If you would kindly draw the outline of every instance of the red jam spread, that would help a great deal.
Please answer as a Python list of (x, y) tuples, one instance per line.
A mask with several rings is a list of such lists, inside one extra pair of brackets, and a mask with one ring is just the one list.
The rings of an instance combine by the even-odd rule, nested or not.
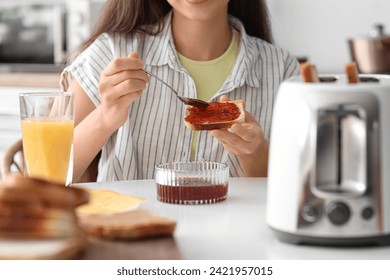
[(222, 122), (231, 121), (238, 118), (240, 114), (240, 111), (238, 107), (235, 103), (215, 102), (210, 102), (208, 107), (204, 108), (194, 107), (189, 108), (189, 114), (185, 117), (185, 121), (186, 121), (192, 124), (200, 124), (214, 122)]
[(228, 188), (227, 182), (226, 184), (219, 184), (199, 186), (172, 186), (157, 184), (157, 197), (159, 201), (167, 203), (180, 204), (207, 204), (220, 202), (226, 200), (227, 196)]

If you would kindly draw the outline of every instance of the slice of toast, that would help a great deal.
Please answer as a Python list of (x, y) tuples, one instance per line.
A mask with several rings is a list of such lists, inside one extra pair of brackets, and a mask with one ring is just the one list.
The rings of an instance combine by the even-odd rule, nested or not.
[(317, 70), (315, 65), (313, 64), (307, 63), (304, 63), (300, 64), (300, 70), (301, 76), (304, 82), (307, 83), (318, 83), (319, 81)]
[(73, 258), (85, 250), (87, 244), (85, 233), (79, 225), (74, 208), (89, 201), (89, 194), (85, 189), (69, 187), (59, 184), (55, 184), (47, 181), (19, 176), (7, 176), (0, 184), (0, 259), (64, 259)]
[(101, 214), (79, 215), (79, 224), (85, 231), (87, 235), (105, 239), (115, 239), (130, 240), (166, 236), (172, 236), (176, 226), (176, 222), (169, 218), (164, 217), (144, 209), (138, 208), (138, 209), (126, 212), (110, 214)]
[(359, 83), (360, 81), (357, 64), (354, 62), (349, 63), (345, 64), (345, 70), (347, 78), (348, 83), (351, 84), (355, 83)]
[(43, 180), (19, 176), (9, 176), (0, 183), (0, 204), (8, 206), (12, 205), (14, 206), (19, 205), (19, 206), (23, 205), (27, 207), (32, 207), (32, 206), (44, 208), (58, 208), (72, 210), (76, 207), (89, 201), (89, 192), (85, 189), (73, 187), (67, 187), (63, 185), (49, 182)]
[(51, 239), (66, 238), (74, 236), (78, 234), (83, 231), (76, 222), (72, 222), (67, 220), (53, 219), (32, 219), (34, 218), (26, 219), (22, 219), (17, 221), (11, 221), (6, 218), (0, 218), (0, 237), (3, 238), (28, 239)]
[(225, 128), (230, 128), (234, 124), (238, 123), (242, 123), (245, 121), (245, 117), (244, 100), (233, 100), (229, 101), (211, 102), (209, 106), (205, 108), (200, 108), (186, 105), (185, 110), (184, 124), (190, 129), (195, 131), (208, 130), (220, 129)]
[(8, 207), (0, 204), (0, 237), (29, 238), (56, 238), (69, 237), (77, 233), (80, 229), (77, 223), (77, 218), (75, 212), (67, 210), (51, 208), (35, 208), (18, 205)]

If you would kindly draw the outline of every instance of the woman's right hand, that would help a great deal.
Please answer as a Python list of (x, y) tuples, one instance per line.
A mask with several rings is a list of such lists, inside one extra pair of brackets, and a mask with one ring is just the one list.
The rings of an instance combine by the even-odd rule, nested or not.
[(100, 76), (100, 81), (98, 86), (101, 99), (101, 120), (103, 125), (109, 130), (113, 132), (123, 125), (126, 121), (128, 117), (128, 110), (131, 105), (142, 93), (146, 86), (149, 79), (148, 75), (142, 70), (144, 64), (136, 52), (131, 52), (127, 58), (116, 58), (109, 63)]

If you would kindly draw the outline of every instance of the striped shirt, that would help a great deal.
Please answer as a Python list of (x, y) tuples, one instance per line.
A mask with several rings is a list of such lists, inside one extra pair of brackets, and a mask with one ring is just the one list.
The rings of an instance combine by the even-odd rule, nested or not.
[[(114, 133), (103, 148), (99, 164), (98, 181), (145, 179), (154, 178), (155, 165), (164, 162), (190, 160), (193, 132), (184, 126), (184, 106), (175, 96), (171, 90), (156, 79), (150, 78), (148, 86), (143, 93), (129, 108), (129, 117), (125, 124)], [(125, 57), (132, 51), (136, 51), (144, 62), (146, 69), (158, 76), (171, 85), (184, 97), (197, 98), (196, 88), (193, 80), (179, 61), (171, 31), (171, 12), (165, 18), (163, 31), (156, 35), (151, 35), (136, 33), (130, 36), (121, 34), (102, 34), (66, 68), (62, 74), (64, 85), (68, 84), (69, 80), (75, 78), (97, 107), (101, 102), (98, 90), (98, 85), (101, 72), (116, 57)], [(254, 116), (263, 128), (266, 137), (269, 138), (273, 106), (279, 85), (285, 79), (298, 74), (298, 64), (296, 59), (286, 51), (257, 38), (247, 35), (241, 22), (230, 15), (229, 24), (240, 33), (239, 50), (237, 60), (230, 74), (221, 87), (209, 101), (217, 101), (221, 95), (227, 95), (231, 100), (244, 99), (246, 110)], [(227, 153), (219, 142), (206, 132), (199, 132), (195, 160), (226, 162), (230, 169), (230, 176), (243, 176), (243, 171), (236, 156)]]

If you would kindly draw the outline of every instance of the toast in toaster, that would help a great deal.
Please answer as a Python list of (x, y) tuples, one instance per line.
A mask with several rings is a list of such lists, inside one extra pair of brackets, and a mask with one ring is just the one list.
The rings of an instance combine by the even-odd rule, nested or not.
[(317, 70), (315, 65), (313, 64), (307, 63), (303, 63), (301, 64), (300, 65), (300, 71), (302, 78), (305, 83), (318, 83), (319, 81)]
[(359, 79), (357, 64), (354, 62), (350, 62), (352, 63), (347, 63), (345, 66), (345, 71), (347, 79), (347, 82), (351, 84), (355, 83), (359, 83), (360, 81), (360, 77)]

